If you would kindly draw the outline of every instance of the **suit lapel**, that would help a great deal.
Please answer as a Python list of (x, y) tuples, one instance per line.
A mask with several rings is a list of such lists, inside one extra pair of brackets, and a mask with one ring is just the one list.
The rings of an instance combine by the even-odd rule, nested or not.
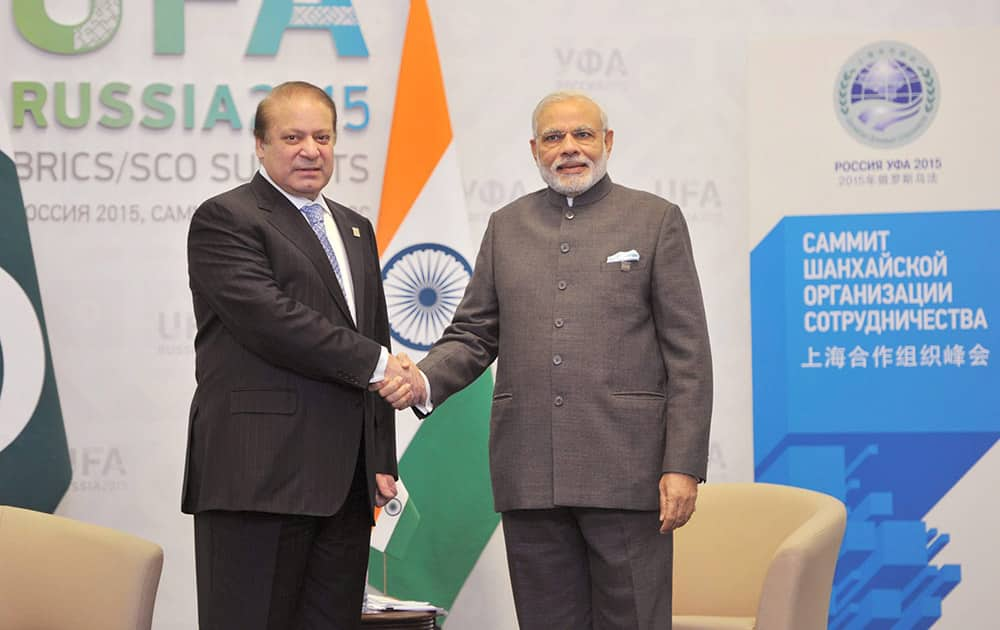
[(268, 213), (268, 221), (297, 247), (313, 264), (327, 288), (333, 300), (348, 322), (352, 320), (346, 300), (324, 250), (317, 237), (300, 211), (257, 173), (251, 183), (258, 200), (258, 207)]
[[(357, 322), (363, 322), (367, 321), (364, 307), (365, 303), (365, 291), (366, 279), (372, 271), (367, 268), (368, 258), (365, 254), (364, 242), (360, 235), (361, 226), (354, 222), (341, 207), (330, 199), (326, 199), (327, 205), (331, 210), (346, 251), (351, 271)], [(360, 324), (356, 327), (361, 328)]]

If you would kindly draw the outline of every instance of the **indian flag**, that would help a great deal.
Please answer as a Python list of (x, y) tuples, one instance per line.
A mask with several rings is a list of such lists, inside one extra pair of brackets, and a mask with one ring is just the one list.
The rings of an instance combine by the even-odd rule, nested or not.
[[(471, 246), (463, 192), (438, 57), (426, 0), (412, 0), (403, 48), (377, 227), (377, 234), (395, 351), (405, 351), (415, 362), (422, 358), (450, 321), (470, 277), (476, 250)], [(379, 544), (370, 551), (369, 583), (397, 598), (425, 601), (450, 608), (500, 520), (493, 510), (488, 469), (487, 440), (493, 376), (489, 372), (439, 407), (429, 419), (420, 422), (409, 410), (396, 415), (400, 476), (409, 492), (406, 504), (394, 514), (379, 513), (374, 538)]]

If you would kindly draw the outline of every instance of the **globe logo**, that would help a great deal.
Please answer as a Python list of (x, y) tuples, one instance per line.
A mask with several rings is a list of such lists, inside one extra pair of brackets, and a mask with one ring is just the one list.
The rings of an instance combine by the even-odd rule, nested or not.
[(449, 323), (464, 293), (472, 272), (471, 267), (461, 254), (446, 246), (433, 243), (421, 243), (405, 248), (393, 256), (383, 269), (383, 281), (389, 315), (390, 333), (395, 340), (412, 349), (427, 351), (440, 336)]
[(840, 122), (856, 139), (873, 147), (890, 148), (902, 146), (916, 139), (930, 124), (937, 110), (940, 99), (940, 87), (936, 73), (928, 60), (918, 51), (904, 43), (883, 41), (865, 47), (858, 51), (843, 65), (834, 86), (834, 102)]

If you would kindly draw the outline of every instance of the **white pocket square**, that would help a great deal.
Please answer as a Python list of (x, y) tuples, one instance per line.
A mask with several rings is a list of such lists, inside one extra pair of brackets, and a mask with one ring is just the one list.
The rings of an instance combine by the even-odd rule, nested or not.
[(631, 262), (637, 261), (640, 259), (640, 255), (635, 249), (625, 251), (620, 251), (608, 257), (607, 257), (606, 263)]

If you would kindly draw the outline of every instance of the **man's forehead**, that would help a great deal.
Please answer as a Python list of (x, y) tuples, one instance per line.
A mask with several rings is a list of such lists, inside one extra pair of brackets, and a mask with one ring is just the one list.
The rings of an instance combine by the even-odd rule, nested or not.
[(588, 127), (596, 128), (600, 126), (600, 112), (596, 105), (586, 99), (569, 99), (551, 103), (545, 106), (539, 114), (539, 128), (556, 127), (565, 128), (568, 124), (569, 128)]
[(329, 107), (324, 102), (317, 98), (309, 96), (298, 96), (300, 97), (282, 98), (277, 99), (271, 104), (275, 112), (296, 113), (318, 110), (329, 111)]
[(293, 130), (324, 131), (322, 130), (333, 131), (331, 121), (311, 121), (305, 118), (292, 115), (285, 117), (276, 117), (273, 127)]
[(297, 99), (283, 99), (273, 104), (271, 115), (276, 126), (288, 128), (305, 126), (332, 129), (332, 113), (326, 105), (318, 99), (304, 98)]

